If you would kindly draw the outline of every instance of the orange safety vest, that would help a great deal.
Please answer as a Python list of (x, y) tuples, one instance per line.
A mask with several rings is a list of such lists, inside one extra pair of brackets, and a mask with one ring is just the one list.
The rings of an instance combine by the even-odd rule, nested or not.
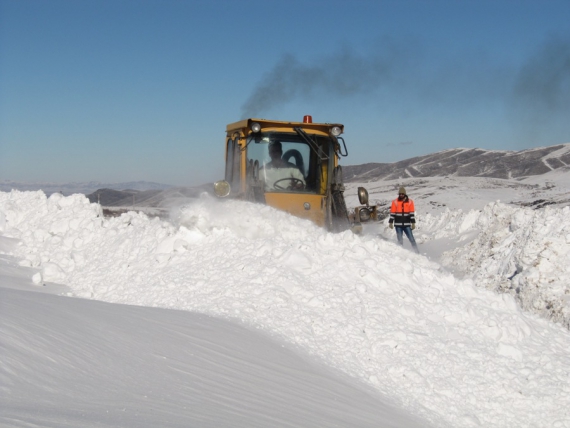
[(395, 226), (411, 226), (411, 224), (415, 224), (415, 210), (414, 203), (412, 199), (407, 198), (403, 200), (397, 199), (393, 200), (391, 206), (389, 223), (394, 223)]

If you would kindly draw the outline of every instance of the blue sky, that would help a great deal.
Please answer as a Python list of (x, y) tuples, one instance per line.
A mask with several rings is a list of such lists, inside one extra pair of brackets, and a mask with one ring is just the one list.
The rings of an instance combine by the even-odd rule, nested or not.
[(144, 180), (177, 185), (196, 185), (223, 178), (225, 124), (250, 116), (281, 120), (300, 120), (308, 113), (318, 122), (343, 122), (349, 155), (341, 161), (345, 165), (372, 162), (392, 162), (449, 148), (470, 147), (499, 150), (515, 150), (570, 142), (570, 1), (456, 0), (347, 1), (169, 0), (0, 0), (0, 180), (78, 182), (95, 180), (105, 182)]

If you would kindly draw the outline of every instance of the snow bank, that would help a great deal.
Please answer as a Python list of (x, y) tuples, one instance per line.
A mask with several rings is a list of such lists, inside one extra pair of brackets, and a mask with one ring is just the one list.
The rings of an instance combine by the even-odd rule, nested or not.
[[(48, 199), (39, 192), (0, 193), (0, 210), (4, 217), (3, 235), (22, 240), (15, 253), (25, 265), (36, 267), (42, 276), (36, 282), (57, 281), (70, 286), (71, 295), (111, 302), (189, 310), (234, 319), (279, 335), (330, 365), (371, 384), (396, 399), (410, 411), (435, 422), (443, 418), (453, 427), (486, 426), (504, 427), (521, 426), (570, 427), (570, 334), (559, 326), (520, 311), (513, 297), (476, 287), (471, 280), (459, 281), (435, 263), (373, 236), (355, 236), (349, 232), (333, 235), (305, 221), (267, 207), (234, 201), (219, 201), (204, 197), (174, 213), (170, 223), (131, 212), (116, 218), (102, 219), (100, 207), (77, 195), (65, 198), (54, 194)], [(463, 227), (466, 231), (480, 220), (471, 218)]]
[(531, 311), (561, 324), (570, 329), (570, 233), (570, 207), (559, 208), (548, 207), (538, 210), (516, 207), (498, 202), (487, 205), (483, 210), (473, 210), (466, 213), (448, 210), (439, 216), (423, 216), (420, 223), (424, 240), (447, 238), (464, 239), (467, 243), (443, 254), (441, 261), (443, 265), (471, 278), (478, 285), (498, 292), (511, 294), (525, 310)]

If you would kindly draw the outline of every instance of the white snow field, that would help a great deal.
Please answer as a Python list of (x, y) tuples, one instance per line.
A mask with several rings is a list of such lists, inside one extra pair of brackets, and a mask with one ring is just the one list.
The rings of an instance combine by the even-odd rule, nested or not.
[(320, 427), (423, 426), (418, 420), (397, 409), (395, 404), (372, 389), (364, 387), (356, 381), (300, 356), (268, 337), (231, 322), (189, 312), (111, 304), (0, 287), (2, 348), (0, 422), (1, 427)]
[[(172, 211), (170, 222), (133, 212), (114, 218), (103, 218), (101, 208), (81, 195), (47, 197), (41, 192), (0, 192), (1, 394), (0, 424), (7, 426), (373, 427), (570, 427), (570, 334), (567, 328), (568, 313), (570, 220), (567, 207), (534, 209), (505, 203), (522, 196), (510, 187), (482, 183), (480, 190), (465, 179), (402, 180), (398, 183), (366, 183), (374, 203), (388, 202), (402, 183), (416, 202), (418, 226), (415, 232), (422, 255), (397, 246), (393, 234), (384, 224), (366, 228), (363, 235), (329, 233), (311, 223), (261, 205), (202, 197)], [(529, 186), (524, 197), (533, 199), (542, 187)], [(348, 186), (347, 195), (353, 194), (357, 184)], [(559, 311), (545, 306), (550, 301)]]

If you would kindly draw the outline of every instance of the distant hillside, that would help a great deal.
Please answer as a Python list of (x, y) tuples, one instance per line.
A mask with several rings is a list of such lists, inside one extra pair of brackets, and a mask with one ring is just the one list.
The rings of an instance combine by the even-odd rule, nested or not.
[[(373, 163), (343, 166), (344, 182), (351, 183), (412, 178), (454, 176), (459, 177), (480, 177), (514, 179), (540, 175), (557, 170), (570, 172), (570, 143), (560, 145), (530, 149), (521, 151), (497, 151), (461, 148), (448, 150), (391, 163)], [(9, 181), (0, 181), (0, 191), (23, 190), (43, 190), (47, 195), (58, 192), (68, 195), (74, 193), (82, 193), (88, 196), (91, 202), (97, 202), (106, 207), (161, 207), (174, 201), (196, 197), (204, 191), (212, 192), (212, 183), (194, 187), (175, 187), (163, 184), (143, 181), (108, 184), (97, 182), (60, 184), (56, 183), (21, 183)]]
[(149, 190), (162, 190), (174, 187), (172, 185), (144, 181), (113, 183), (103, 183), (94, 181), (88, 182), (55, 183), (51, 182), (20, 182), (5, 180), (0, 180), (0, 191), (9, 192), (12, 190), (29, 191), (36, 191), (41, 190), (47, 195), (54, 193), (61, 193), (66, 196), (76, 193), (90, 194), (98, 189), (107, 189), (120, 190), (131, 189), (136, 191)]
[(452, 149), (391, 163), (372, 163), (343, 166), (343, 174), (345, 182), (362, 182), (417, 177), (456, 176), (463, 177), (484, 177), (510, 179), (539, 175), (561, 168), (570, 170), (570, 143), (554, 146), (537, 148), (520, 151), (495, 151), (479, 149)]

